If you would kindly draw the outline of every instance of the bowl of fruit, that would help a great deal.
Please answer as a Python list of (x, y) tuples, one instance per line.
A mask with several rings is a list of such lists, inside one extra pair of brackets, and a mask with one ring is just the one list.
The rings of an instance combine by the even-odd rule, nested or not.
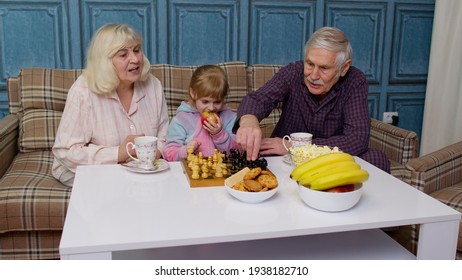
[(355, 162), (354, 157), (346, 153), (340, 152), (321, 155), (294, 168), (289, 176), (299, 184), (299, 194), (304, 203), (313, 208), (324, 211), (331, 212), (345, 211), (351, 208), (357, 204), (361, 198), (364, 188), (363, 183), (368, 180), (369, 175), (366, 170), (361, 169), (360, 165)]
[(300, 196), (304, 203), (313, 208), (319, 210), (329, 212), (335, 212), (344, 211), (349, 209), (356, 205), (359, 201), (361, 197), (363, 189), (362, 184), (351, 184), (349, 185), (339, 186), (337, 190), (331, 189), (333, 190), (320, 191), (309, 188), (302, 185), (299, 186), (299, 192)]

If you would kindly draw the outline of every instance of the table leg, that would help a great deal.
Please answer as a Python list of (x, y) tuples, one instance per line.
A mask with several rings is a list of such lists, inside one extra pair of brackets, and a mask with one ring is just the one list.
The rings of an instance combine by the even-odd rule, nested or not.
[(417, 259), (431, 259), (429, 260), (447, 259), (454, 260), (456, 253), (458, 235), (459, 225), (459, 220), (453, 220), (449, 221), (421, 224), (420, 227), (417, 252)]

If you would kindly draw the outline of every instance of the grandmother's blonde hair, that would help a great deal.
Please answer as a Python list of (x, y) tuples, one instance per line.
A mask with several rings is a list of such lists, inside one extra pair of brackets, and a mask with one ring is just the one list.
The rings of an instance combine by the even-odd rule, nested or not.
[[(129, 45), (136, 44), (142, 45), (142, 37), (132, 28), (125, 24), (106, 24), (97, 30), (90, 43), (87, 52), (87, 60), (83, 75), (86, 79), (87, 84), (90, 90), (97, 94), (108, 94), (116, 89), (120, 82), (113, 64), (112, 59), (117, 52)], [(143, 52), (143, 67), (140, 81), (146, 80), (150, 72), (150, 63)]]

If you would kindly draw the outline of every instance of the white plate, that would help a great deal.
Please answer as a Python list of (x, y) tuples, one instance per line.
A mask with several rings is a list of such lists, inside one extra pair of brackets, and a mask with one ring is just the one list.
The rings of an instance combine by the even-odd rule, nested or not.
[(160, 172), (165, 170), (169, 168), (169, 165), (167, 161), (163, 159), (157, 159), (154, 165), (158, 168), (154, 169), (145, 169), (141, 167), (139, 167), (139, 163), (135, 161), (131, 161), (127, 163), (123, 163), (122, 166), (126, 169), (132, 172), (141, 173), (147, 174)]
[(287, 164), (290, 165), (292, 165), (292, 163), (291, 159), (290, 154), (286, 154), (288, 155), (283, 156), (282, 161)]

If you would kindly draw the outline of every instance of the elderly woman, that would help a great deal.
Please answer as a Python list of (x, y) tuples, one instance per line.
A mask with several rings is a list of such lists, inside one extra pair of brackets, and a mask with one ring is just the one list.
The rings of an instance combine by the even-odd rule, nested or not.
[[(126, 149), (126, 144), (141, 135), (155, 136), (159, 138), (157, 155), (159, 159), (163, 147), (168, 126), (168, 118), (167, 107), (160, 81), (149, 73), (150, 63), (143, 53), (142, 44), (142, 37), (129, 26), (122, 24), (107, 24), (99, 29), (91, 40), (88, 50), (86, 67), (81, 75), (70, 88), (63, 114), (57, 133), (55, 142), (52, 150), (55, 157), (52, 170), (53, 176), (67, 186), (72, 186), (77, 166), (95, 164), (111, 164), (122, 163), (129, 159)], [(130, 154), (135, 155), (135, 151), (131, 149)]]

